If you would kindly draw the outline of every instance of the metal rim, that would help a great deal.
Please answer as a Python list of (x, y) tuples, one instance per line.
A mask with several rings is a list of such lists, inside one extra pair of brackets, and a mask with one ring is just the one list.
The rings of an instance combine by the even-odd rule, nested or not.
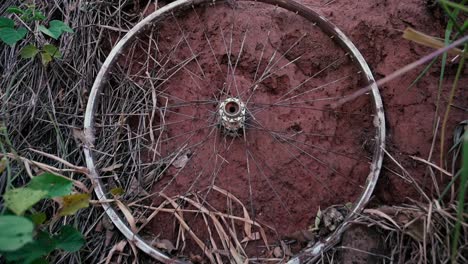
[[(308, 8), (291, 0), (254, 0), (255, 1), (281, 7), (297, 14), (318, 25), (324, 33), (328, 34), (332, 38), (345, 50), (349, 52), (356, 61), (356, 65), (360, 68), (366, 81), (369, 86), (374, 104), (375, 116), (373, 122), (375, 128), (376, 142), (369, 173), (367, 177), (365, 189), (357, 200), (344, 222), (329, 236), (323, 241), (318, 242), (311, 248), (305, 250), (291, 259), (288, 263), (303, 263), (313, 261), (320, 257), (320, 253), (338, 243), (342, 234), (349, 226), (350, 221), (362, 210), (369, 200), (377, 182), (381, 168), (384, 154), (383, 150), (385, 145), (385, 119), (383, 106), (379, 91), (371, 71), (364, 58), (352, 42), (346, 37), (344, 33), (325, 18)], [(103, 64), (96, 78), (91, 90), (86, 109), (84, 121), (84, 131), (88, 140), (84, 147), (85, 160), (93, 182), (94, 190), (104, 209), (116, 227), (131, 241), (140, 249), (154, 258), (165, 263), (185, 263), (185, 262), (172, 259), (162, 252), (147, 244), (145, 240), (133, 233), (129, 227), (109, 203), (97, 170), (93, 154), (94, 136), (94, 117), (101, 89), (108, 76), (110, 67), (115, 61), (122, 50), (140, 33), (153, 23), (162, 19), (173, 10), (180, 8), (187, 8), (201, 4), (226, 2), (223, 0), (177, 0), (157, 10), (135, 25), (114, 47)], [(253, 1), (251, 0), (240, 0), (244, 1)]]

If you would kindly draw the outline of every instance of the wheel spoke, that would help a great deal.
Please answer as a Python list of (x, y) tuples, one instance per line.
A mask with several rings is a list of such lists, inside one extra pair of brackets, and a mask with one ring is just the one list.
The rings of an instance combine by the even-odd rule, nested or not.
[[(275, 0), (262, 1), (212, 2), (202, 1), (169, 3), (145, 18), (120, 41), (104, 63), (90, 94), (90, 102), (85, 115), (86, 136), (95, 137), (92, 145), (85, 145), (86, 159), (95, 178), (99, 178), (97, 192), (100, 197), (106, 197), (106, 186), (126, 186), (125, 198), (135, 217), (144, 223), (139, 231), (170, 240), (177, 248), (170, 257), (174, 258), (190, 253), (206, 257), (209, 261), (225, 263), (261, 262), (272, 254), (271, 246), (283, 245), (286, 237), (313, 224), (316, 210), (349, 202), (361, 205), (368, 201), (380, 167), (384, 120), (380, 112), (380, 98), (374, 86), (372, 92), (338, 108), (329, 107), (352, 91), (373, 81), (372, 76), (360, 54), (336, 27), (328, 27), (322, 17), (305, 8)], [(149, 251), (156, 256), (162, 252), (149, 246)], [(66, 110), (52, 107), (55, 115)], [(107, 211), (119, 214), (111, 205)], [(328, 234), (320, 241), (328, 241)]]

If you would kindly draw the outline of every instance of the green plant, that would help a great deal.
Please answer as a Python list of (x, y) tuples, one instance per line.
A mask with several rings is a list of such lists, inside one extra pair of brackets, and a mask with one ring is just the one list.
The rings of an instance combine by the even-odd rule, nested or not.
[[(458, 263), (459, 255), (459, 241), (462, 236), (461, 224), (466, 222), (466, 214), (465, 205), (466, 193), (468, 185), (468, 126), (463, 125), (464, 132), (462, 132), (458, 143), (452, 149), (460, 147), (462, 154), (461, 168), (444, 188), (443, 192), (439, 195), (438, 202), (443, 203), (443, 198), (450, 189), (454, 197), (454, 190), (458, 191), (458, 197), (456, 202), (453, 206), (456, 210), (457, 217), (455, 225), (451, 233), (451, 263)], [(468, 28), (468, 20), (464, 19), (459, 19), (459, 12), (468, 12), (468, 7), (466, 6), (467, 0), (463, 0), (458, 3), (445, 0), (438, 0), (438, 2), (448, 18), (448, 22), (446, 27), (443, 45), (448, 46), (462, 38), (466, 37), (465, 33)], [(463, 50), (457, 50), (459, 62), (454, 80), (453, 80), (448, 98), (447, 106), (443, 115), (440, 136), (440, 167), (445, 168), (445, 150), (446, 130), (450, 112), (456, 91), (458, 90), (458, 83), (463, 73), (468, 52), (468, 44), (465, 40)], [(448, 59), (448, 52), (444, 52), (442, 56), (441, 62), (436, 106), (434, 122), (434, 136), (436, 135), (440, 106), (443, 85), (446, 78), (446, 67)], [(429, 63), (413, 82), (410, 87), (414, 86), (428, 71), (438, 59), (437, 56)], [(427, 43), (433, 43), (439, 40), (425, 38)], [(423, 42), (411, 39), (421, 44)], [(458, 184), (457, 188), (454, 188), (457, 182)], [(466, 123), (467, 121), (461, 122)]]
[[(36, 212), (31, 208), (41, 200), (51, 198), (60, 201), (62, 205), (60, 211), (52, 218), (73, 214), (78, 210), (89, 206), (89, 194), (71, 194), (73, 185), (73, 181), (64, 177), (49, 173), (44, 173), (35, 177), (25, 186), (18, 188), (13, 188), (6, 191), (3, 196), (5, 208), (9, 209), (0, 216), (0, 251), (8, 262), (19, 263), (47, 263), (44, 257), (57, 249), (73, 252), (78, 251), (83, 245), (85, 241), (82, 235), (74, 228), (70, 226), (62, 226), (60, 230), (55, 234), (51, 234), (42, 230), (41, 227), (47, 220), (46, 214), (42, 212)], [(0, 174), (4, 171), (0, 170)]]
[(1, 40), (6, 44), (11, 46), (15, 44), (26, 36), (27, 32), (27, 28), (21, 27), (15, 28), (15, 24), (13, 20), (5, 17), (0, 17), (0, 40)]
[(465, 208), (466, 190), (468, 186), (468, 126), (465, 126), (465, 130), (462, 139), (462, 155), (461, 172), (460, 189), (458, 195), (457, 217), (457, 221), (454, 229), (452, 241), (452, 263), (456, 263), (458, 252), (458, 241), (460, 237), (461, 233), (461, 226), (465, 221), (464, 216)]
[[(461, 176), (458, 190), (457, 213), (457, 220), (452, 235), (451, 262), (456, 264), (458, 259), (459, 250), (458, 246), (461, 233), (461, 223), (465, 222), (464, 216), (465, 208), (466, 191), (468, 180), (468, 131), (465, 127), (461, 142), (462, 156), (461, 168), (459, 174)], [(452, 42), (452, 40), (464, 35), (466, 30), (468, 27), (468, 20), (464, 20), (459, 26), (457, 22), (457, 17), (460, 12), (468, 12), (468, 8), (465, 6), (466, 0), (456, 3), (444, 0), (439, 0), (441, 6), (449, 18), (449, 20), (446, 28), (445, 41), (446, 45)], [(444, 145), (446, 128), (451, 107), (459, 79), (462, 74), (467, 53), (468, 45), (466, 42), (460, 60), (455, 78), (450, 92), (448, 105), (446, 109), (442, 123), (440, 145), (441, 150), (440, 161), (440, 166), (444, 167)], [(438, 95), (437, 109), (439, 106), (439, 100), (443, 82), (447, 60), (447, 54), (445, 53), (442, 60), (441, 72), (439, 82), (439, 97)], [(459, 32), (452, 38), (452, 35), (453, 27)], [(452, 187), (455, 182), (455, 179), (448, 184), (447, 189)]]
[[(464, 216), (465, 210), (466, 189), (468, 182), (468, 131), (465, 125), (465, 130), (461, 139), (462, 160), (460, 171), (456, 174), (460, 176), (459, 183), (457, 205), (457, 220), (452, 234), (451, 263), (457, 263), (459, 251), (458, 245), (461, 232), (461, 225), (466, 220)], [(460, 36), (464, 36), (468, 26), (468, 20), (461, 21), (459, 25), (457, 19), (460, 12), (468, 12), (468, 9), (465, 5), (468, 1), (464, 0), (459, 3), (456, 3), (445, 0), (438, 0), (441, 6), (447, 15), (449, 19), (446, 29), (445, 40), (445, 45), (449, 44)], [(454, 96), (457, 89), (457, 85), (463, 71), (467, 54), (468, 43), (465, 43), (455, 77), (452, 86), (448, 100), (448, 104), (443, 117), (441, 130), (440, 143), (440, 166), (444, 167), (444, 153), (445, 134), (449, 115)], [(445, 53), (442, 59), (437, 105), (437, 109), (439, 108), (440, 96), (445, 75), (445, 71), (447, 60), (447, 53)], [(447, 185), (446, 190), (452, 187), (458, 177), (454, 177), (454, 179)], [(457, 34), (451, 34), (455, 28)]]
[(18, 7), (14, 6), (9, 7), (6, 11), (9, 13), (19, 15), (22, 20), (27, 22), (34, 21), (40, 21), (45, 19), (46, 18), (43, 14), (43, 13), (37, 10), (36, 10), (34, 5), (26, 5), (26, 9), (22, 9)]
[(460, 11), (468, 12), (468, 7), (462, 4), (452, 2), (445, 0), (440, 0), (438, 1), (445, 5), (449, 6), (455, 9), (462, 10)]
[[(36, 10), (34, 5), (27, 5), (25, 9), (18, 7), (9, 7), (6, 11), (11, 14), (17, 16), (23, 26), (16, 27), (13, 19), (6, 17), (0, 17), (0, 40), (8, 45), (13, 46), (21, 40), (25, 38), (28, 32), (27, 26), (33, 22), (38, 22), (42, 21), (46, 18), (40, 11)], [(62, 55), (58, 48), (52, 44), (48, 43), (38, 46), (30, 43), (23, 47), (20, 53), (21, 58), (26, 59), (35, 58), (38, 54), (44, 67), (54, 59), (60, 59)], [(72, 29), (62, 21), (58, 20), (51, 20), (48, 24), (48, 28), (43, 24), (39, 25), (33, 30), (28, 27), (31, 31), (39, 33), (39, 32), (55, 40), (59, 39), (63, 33), (75, 33)]]

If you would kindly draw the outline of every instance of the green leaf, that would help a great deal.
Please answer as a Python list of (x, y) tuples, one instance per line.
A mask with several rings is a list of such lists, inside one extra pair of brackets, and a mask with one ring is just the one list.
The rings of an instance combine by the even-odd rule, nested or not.
[(26, 59), (35, 57), (39, 51), (36, 47), (36, 46), (35, 46), (31, 44), (27, 45), (21, 50), (20, 54), (21, 58)]
[(31, 264), (40, 263), (47, 263), (45, 262), (39, 262), (41, 258), (51, 253), (55, 249), (61, 249), (72, 252), (78, 251), (84, 244), (85, 240), (81, 234), (77, 230), (70, 226), (63, 226), (57, 235), (53, 236), (40, 230), (35, 240), (26, 244), (18, 250), (10, 252), (5, 252), (4, 257), (9, 261), (17, 263)]
[(39, 225), (43, 224), (47, 219), (47, 217), (45, 213), (44, 212), (41, 212), (37, 213), (27, 216), (36, 226)]
[(63, 206), (60, 211), (59, 214), (60, 216), (71, 215), (75, 214), (77, 211), (83, 208), (87, 208), (89, 205), (90, 195), (85, 193), (83, 194), (74, 194), (66, 196), (63, 197)]
[(61, 36), (63, 32), (74, 33), (74, 31), (67, 25), (63, 22), (58, 20), (53, 20), (49, 22), (49, 28), (47, 28), (43, 26), (42, 25), (38, 27), (39, 30), (45, 34), (55, 39), (57, 39)]
[(45, 232), (39, 231), (37, 236), (35, 240), (25, 245), (18, 250), (4, 254), (7, 260), (13, 262), (25, 264), (29, 264), (34, 263), (38, 259), (49, 254), (51, 252), (56, 248), (56, 243), (55, 239), (51, 238), (49, 234)]
[(4, 17), (0, 17), (0, 28), (14, 28), (14, 21), (11, 19)]
[(26, 36), (27, 30), (24, 28), (20, 28), (17, 30), (16, 30), (12, 28), (0, 28), (0, 39), (8, 45), (12, 46), (17, 42), (22, 39)]
[(14, 6), (11, 6), (7, 8), (6, 11), (7, 12), (13, 14), (24, 14), (24, 11), (18, 7)]
[(46, 26), (41, 25), (38, 27), (39, 31), (40, 31), (49, 36), (53, 38), (54, 39), (58, 39), (60, 37), (61, 33), (53, 32), (45, 27)]
[(467, 6), (460, 4), (452, 2), (445, 0), (439, 0), (440, 2), (449, 6), (456, 9), (461, 10), (465, 12), (468, 12), (468, 6)]
[(33, 11), (33, 14), (32, 19), (37, 21), (41, 21), (45, 19), (46, 18), (43, 14), (42, 12), (38, 11)]
[(47, 192), (42, 190), (36, 190), (25, 187), (23, 188), (19, 188), (6, 191), (3, 197), (4, 198), (5, 206), (17, 215), (21, 215), (39, 201), (47, 196)]
[(22, 9), (16, 6), (11, 6), (9, 7), (8, 7), (6, 11), (7, 11), (7, 13), (20, 15), (25, 13), (24, 12)]
[(52, 59), (51, 55), (45, 52), (42, 52), (41, 55), (41, 60), (43, 65), (46, 66), (51, 62), (53, 58)]
[(0, 28), (0, 40), (1, 40), (6, 44), (11, 46), (15, 44), (18, 40), (17, 39), (17, 32), (15, 29), (11, 28)]
[(62, 21), (58, 20), (53, 20), (49, 22), (49, 29), (52, 30), (56, 30), (62, 32), (74, 33), (74, 31), (67, 25)]
[(32, 11), (30, 9), (26, 9), (28, 10), (25, 10), (23, 14), (22, 14), (20, 18), (24, 21), (26, 22), (30, 22), (32, 19)]
[(34, 226), (32, 222), (26, 218), (18, 216), (8, 215), (2, 215), (0, 218), (0, 251), (13, 251), (18, 249), (22, 247), (26, 244), (32, 241), (33, 232)]
[(56, 242), (56, 248), (65, 250), (66, 251), (71, 252), (75, 252), (79, 250), (84, 245), (85, 241), (85, 240), (81, 233), (71, 226), (66, 225), (61, 228), (61, 229), (58, 235), (54, 237)]
[(66, 178), (49, 173), (44, 173), (37, 176), (32, 179), (27, 186), (29, 188), (35, 190), (39, 190), (47, 192), (47, 197), (50, 198), (62, 196), (70, 194), (72, 189), (73, 183), (72, 181)]
[(26, 35), (28, 31), (26, 28), (22, 27), (21, 27), (17, 29), (17, 33), (19, 37), (19, 40), (23, 39)]
[(51, 44), (46, 44), (45, 46), (44, 44), (43, 50), (48, 53), (54, 58), (61, 58), (62, 56), (62, 55), (58, 48), (55, 46)]

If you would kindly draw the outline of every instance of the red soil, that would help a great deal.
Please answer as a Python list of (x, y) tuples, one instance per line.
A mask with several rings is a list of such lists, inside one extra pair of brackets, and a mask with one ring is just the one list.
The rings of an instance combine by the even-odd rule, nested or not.
[[(443, 38), (447, 18), (441, 15), (441, 11), (433, 8), (429, 1), (419, 0), (409, 1), (384, 1), (380, 2), (364, 1), (337, 1), (324, 8), (318, 8), (321, 12), (345, 32), (362, 52), (377, 78), (381, 78), (433, 51), (433, 50), (405, 40), (401, 37), (403, 29), (410, 27), (430, 35)], [(426, 75), (413, 88), (407, 89), (425, 67), (421, 67), (389, 83), (380, 87), (387, 120), (387, 149), (427, 192), (434, 191), (432, 181), (427, 173), (426, 166), (411, 159), (409, 155), (417, 156), (425, 159), (429, 158), (433, 137), (433, 127), (439, 117), (441, 125), (446, 108), (449, 92), (458, 64), (448, 62), (438, 115), (435, 117), (438, 88), (438, 81), (440, 73), (440, 64), (438, 61)], [(421, 198), (413, 186), (388, 170), (384, 170), (381, 174), (377, 188), (374, 193), (376, 204), (395, 204), (406, 202), (407, 197), (417, 199)], [(452, 146), (452, 132), (456, 124), (468, 118), (468, 77), (466, 66), (455, 97), (446, 130), (445, 151)], [(439, 165), (440, 141), (440, 129), (435, 142), (431, 161)], [(387, 158), (383, 164), (401, 174), (397, 166)], [(446, 182), (450, 180), (444, 176), (437, 179), (441, 182)]]
[[(344, 106), (336, 112), (310, 110), (319, 108), (323, 110), (327, 102), (317, 101), (307, 104), (311, 109), (280, 107), (271, 107), (259, 112), (253, 111), (261, 104), (269, 104), (278, 100), (284, 93), (344, 54), (333, 42), (305, 21), (264, 9), (242, 9), (234, 25), (232, 55), (228, 56), (220, 31), (229, 39), (232, 25), (227, 8), (207, 13), (200, 11), (197, 16), (186, 16), (179, 23), (189, 34), (190, 48), (183, 40), (177, 53), (167, 64), (172, 67), (192, 54), (208, 50), (203, 30), (195, 30), (201, 22), (212, 31), (207, 32), (220, 65), (220, 72), (211, 54), (203, 54), (171, 78), (159, 91), (164, 90), (170, 99), (158, 99), (159, 106), (171, 105), (187, 101), (226, 98), (219, 92), (228, 74), (228, 62), (237, 60), (244, 31), (248, 27), (248, 34), (234, 76), (226, 80), (232, 95), (240, 94), (253, 95), (247, 107), (256, 119), (248, 121), (245, 137), (234, 138), (224, 137), (213, 124), (216, 120), (212, 113), (217, 110), (217, 103), (199, 104), (192, 107), (175, 107), (163, 117), (169, 126), (163, 133), (163, 139), (183, 135), (161, 145), (158, 158), (167, 156), (187, 144), (189, 151), (183, 151), (190, 159), (182, 170), (170, 165), (154, 188), (154, 192), (163, 192), (169, 196), (197, 191), (212, 206), (222, 212), (226, 212), (226, 197), (206, 189), (214, 184), (228, 191), (241, 200), (255, 220), (272, 228), (267, 230), (272, 239), (280, 238), (311, 225), (318, 208), (355, 201), (368, 172), (368, 159), (373, 137), (370, 98), (363, 97)], [(431, 49), (401, 39), (402, 30), (409, 26), (434, 36), (443, 37), (443, 23), (438, 15), (429, 9), (425, 1), (334, 1), (324, 7), (308, 0), (303, 3), (327, 17), (347, 34), (361, 51), (378, 79), (429, 53)], [(387, 121), (387, 148), (426, 190), (433, 190), (424, 165), (413, 161), (407, 155), (427, 158), (431, 148), (439, 71), (437, 63), (426, 76), (411, 89), (407, 89), (422, 69), (416, 70), (381, 87)], [(341, 64), (318, 75), (293, 95), (350, 74), (354, 77), (298, 98), (306, 100), (349, 94), (363, 85), (349, 60), (345, 59)], [(419, 199), (418, 195), (411, 185), (391, 172), (400, 170), (387, 158), (372, 202), (382, 204), (402, 203), (408, 197)], [(278, 62), (283, 65), (301, 55), (301, 59), (264, 81), (256, 91), (251, 90), (261, 50), (267, 45), (264, 56), (268, 59), (276, 48), (283, 53), (308, 30), (313, 33)], [(450, 136), (455, 124), (468, 116), (467, 78), (465, 74), (458, 90), (448, 125), (446, 140), (450, 146)], [(163, 54), (181, 40), (177, 23), (167, 23), (159, 31), (158, 47)], [(173, 216), (166, 215), (154, 220), (151, 231), (162, 238), (175, 239)], [(448, 93), (456, 68), (449, 64), (441, 100), (439, 117), (443, 116), (447, 102)], [(257, 129), (260, 125), (265, 129), (281, 132), (303, 143), (295, 146), (274, 138), (262, 129)], [(191, 221), (191, 226), (202, 238), (207, 239), (204, 221), (200, 218)], [(438, 143), (431, 160), (438, 162)], [(155, 153), (149, 153), (145, 161), (151, 162)], [(267, 67), (265, 59), (260, 66), (260, 73)], [(265, 42), (267, 29), (271, 29), (269, 41)], [(160, 204), (164, 199), (155, 197), (154, 204)], [(298, 147), (314, 155), (305, 155)], [(241, 208), (234, 205), (234, 211), (239, 213)], [(188, 251), (197, 251), (189, 244)], [(187, 116), (196, 117), (191, 121), (187, 121)], [(442, 182), (449, 180), (441, 177)]]

